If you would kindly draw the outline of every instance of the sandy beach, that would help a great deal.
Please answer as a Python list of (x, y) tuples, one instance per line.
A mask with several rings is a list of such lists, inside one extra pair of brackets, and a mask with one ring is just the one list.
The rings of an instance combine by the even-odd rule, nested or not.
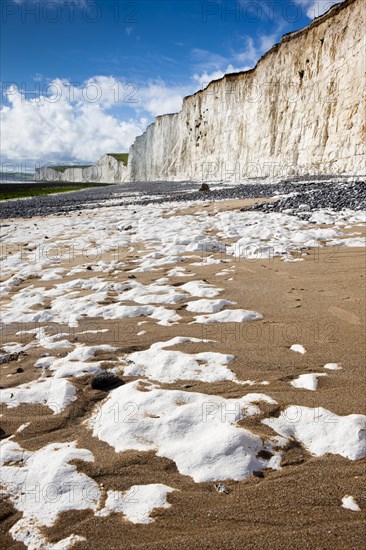
[[(109, 224), (103, 223), (104, 209), (68, 214), (56, 224), (51, 217), (9, 221), (2, 275), (2, 355), (16, 354), (1, 366), (1, 434), (5, 445), (3, 510), (1, 528), (6, 549), (61, 542), (62, 547), (84, 548), (119, 547), (134, 548), (282, 548), (286, 545), (314, 548), (362, 548), (366, 502), (363, 489), (365, 393), (365, 249), (360, 245), (366, 230), (360, 213), (342, 217), (336, 213), (315, 213), (316, 224), (289, 215), (249, 212), (252, 201), (234, 200), (190, 205), (108, 209)], [(92, 455), (92, 459), (71, 458), (76, 485), (86, 482), (95, 489), (89, 494), (82, 491), (76, 506), (56, 470), (48, 492), (43, 490), (41, 470), (39, 503), (35, 497), (28, 455), (37, 459), (51, 445), (71, 445)], [(105, 508), (109, 492), (121, 495), (137, 485), (132, 506), (143, 507), (144, 495), (140, 486), (169, 487), (169, 494), (137, 522), (126, 512)], [(107, 392), (90, 387), (96, 373), (108, 370), (117, 375), (125, 384)], [(37, 509), (43, 504), (56, 506), (65, 491), (69, 497), (50, 524)], [(243, 253), (234, 255), (240, 228), (255, 228)], [(182, 437), (192, 449), (192, 458), (162, 436), (169, 427), (172, 439)], [(110, 412), (117, 402), (128, 411), (107, 430)], [(200, 408), (200, 417), (189, 417), (184, 428), (178, 409), (188, 407)], [(361, 512), (342, 507), (342, 498), (351, 495)], [(23, 488), (10, 483), (9, 475), (20, 476), (27, 469)], [(230, 452), (238, 432), (251, 436), (249, 448), (239, 439)], [(61, 398), (63, 383), (73, 392), (71, 400)], [(240, 454), (250, 459), (245, 472), (242, 468)], [(21, 449), (21, 459), (14, 457), (13, 443)], [(151, 406), (142, 401), (155, 391)], [(205, 454), (205, 437), (214, 448)], [(169, 396), (177, 396), (171, 413)], [(226, 442), (227, 423), (233, 431)], [(255, 253), (253, 246), (259, 242), (263, 248)], [(260, 316), (250, 321), (248, 311)], [(156, 431), (151, 425), (155, 420), (161, 427)], [(282, 254), (275, 250), (281, 240)], [(172, 234), (165, 233), (168, 221)]]

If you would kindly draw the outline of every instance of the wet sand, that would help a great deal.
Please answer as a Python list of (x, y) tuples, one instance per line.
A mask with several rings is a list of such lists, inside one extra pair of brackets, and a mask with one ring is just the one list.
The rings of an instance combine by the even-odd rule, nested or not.
[[(42, 405), (22, 405), (14, 409), (1, 408), (0, 425), (7, 435), (14, 434), (18, 427), (26, 422), (31, 424), (14, 438), (25, 449), (36, 450), (51, 442), (77, 441), (79, 447), (91, 450), (95, 458), (93, 463), (77, 462), (77, 468), (108, 489), (124, 491), (134, 484), (163, 483), (177, 489), (167, 497), (171, 508), (152, 512), (156, 521), (149, 525), (134, 525), (115, 513), (106, 518), (95, 517), (92, 511), (72, 511), (61, 514), (55, 526), (43, 530), (54, 543), (72, 533), (83, 536), (88, 540), (75, 544), (74, 549), (125, 548), (149, 549), (288, 548), (364, 548), (366, 499), (364, 488), (365, 460), (352, 461), (336, 455), (313, 456), (299, 444), (289, 445), (282, 458), (282, 470), (264, 470), (263, 477), (252, 476), (240, 482), (224, 481), (229, 493), (217, 493), (214, 482), (198, 483), (179, 473), (173, 461), (155, 456), (153, 451), (116, 453), (113, 448), (93, 436), (85, 421), (107, 394), (90, 388), (91, 375), (72, 380), (78, 389), (77, 400), (58, 416)], [(249, 323), (217, 323), (210, 325), (190, 324), (196, 315), (185, 311), (184, 301), (170, 307), (183, 316), (178, 324), (168, 327), (161, 326), (151, 319), (139, 327), (140, 318), (111, 321), (89, 319), (78, 328), (58, 327), (72, 343), (109, 344), (118, 348), (115, 354), (122, 357), (133, 351), (146, 349), (156, 342), (169, 340), (175, 336), (188, 336), (213, 340), (208, 347), (210, 351), (233, 354), (235, 359), (229, 366), (239, 379), (256, 381), (252, 386), (241, 386), (231, 382), (207, 383), (191, 380), (187, 391), (238, 398), (249, 392), (266, 393), (278, 402), (278, 406), (263, 407), (261, 415), (241, 420), (240, 425), (259, 435), (275, 435), (271, 428), (260, 423), (264, 417), (276, 416), (290, 404), (312, 407), (323, 407), (338, 415), (365, 414), (365, 320), (366, 260), (365, 249), (357, 248), (311, 249), (303, 262), (285, 262), (280, 258), (254, 260), (214, 257), (224, 259), (225, 263), (214, 265), (191, 266), (192, 260), (185, 260), (178, 265), (195, 272), (194, 280), (202, 279), (224, 289), (219, 298), (235, 301), (236, 307), (261, 312), (263, 319)], [(33, 368), (42, 351), (38, 348), (21, 354), (19, 359), (1, 366), (0, 384), (5, 389), (38, 378), (40, 370)], [(13, 541), (6, 532), (21, 516), (6, 499), (0, 525), (3, 548), (25, 548), (22, 544)], [(288, 382), (306, 372), (325, 372), (328, 376), (320, 378), (317, 392), (294, 388)], [(146, 284), (162, 277), (174, 267), (170, 264), (153, 273), (134, 273), (136, 281)], [(357, 513), (341, 508), (341, 499), (348, 494), (354, 495), (362, 511)], [(206, 351), (206, 343), (187, 343), (171, 348), (190, 353)], [(30, 341), (30, 336), (15, 337), (16, 327), (9, 326), (4, 341)], [(135, 264), (131, 263), (113, 281), (125, 282)], [(180, 389), (189, 381), (180, 380), (172, 384), (160, 384), (164, 389)], [(108, 352), (97, 357), (107, 369), (114, 355)], [(108, 333), (76, 335), (92, 328), (109, 329)], [(322, 368), (329, 362), (341, 364), (343, 370), (327, 371)], [(307, 349), (304, 355), (288, 350), (296, 342)], [(178, 287), (191, 279), (176, 277), (168, 282)], [(51, 288), (55, 282), (35, 280), (31, 284)], [(235, 268), (225, 276), (216, 276), (223, 268)], [(99, 275), (94, 271), (78, 274), (77, 278)], [(226, 208), (246, 207), (234, 200)], [(14, 372), (19, 365), (25, 370), (21, 373)], [(147, 332), (142, 336), (136, 336), (141, 329)], [(65, 350), (55, 350), (58, 354), (65, 355)]]

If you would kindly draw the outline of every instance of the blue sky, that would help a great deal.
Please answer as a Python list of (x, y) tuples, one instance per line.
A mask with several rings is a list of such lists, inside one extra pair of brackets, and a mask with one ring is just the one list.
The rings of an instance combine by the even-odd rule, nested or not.
[(259, 57), (287, 32), (304, 27), (313, 17), (322, 13), (335, 2), (327, 0), (210, 0), (103, 0), (1, 0), (1, 15), (1, 78), (3, 97), (2, 120), (2, 159), (18, 162), (93, 161), (104, 152), (127, 151), (135, 136), (141, 133), (156, 115), (179, 110), (183, 96), (191, 93), (228, 71), (245, 70), (254, 66)]

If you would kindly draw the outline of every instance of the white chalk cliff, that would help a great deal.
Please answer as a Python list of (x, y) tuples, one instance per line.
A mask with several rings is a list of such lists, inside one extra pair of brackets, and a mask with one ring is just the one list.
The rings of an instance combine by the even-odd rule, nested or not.
[(125, 181), (129, 181), (129, 170), (127, 164), (127, 154), (104, 154), (95, 164), (82, 166), (69, 166), (65, 165), (61, 166), (46, 166), (36, 169), (35, 174), (35, 180), (42, 181), (53, 181), (83, 183), (120, 183)]
[(242, 181), (249, 177), (267, 177), (312, 174), (365, 174), (365, 111), (364, 90), (365, 86), (364, 59), (365, 0), (347, 0), (335, 6), (304, 29), (284, 36), (250, 71), (226, 75), (221, 79), (210, 83), (206, 89), (184, 99), (182, 110), (178, 114), (160, 116), (130, 148), (129, 163), (131, 181), (171, 180)]

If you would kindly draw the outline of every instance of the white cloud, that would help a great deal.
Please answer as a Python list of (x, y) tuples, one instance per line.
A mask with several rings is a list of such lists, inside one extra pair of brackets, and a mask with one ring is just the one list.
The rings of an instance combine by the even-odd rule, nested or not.
[[(93, 161), (107, 151), (127, 151), (137, 135), (142, 133), (155, 116), (176, 112), (181, 109), (183, 97), (207, 86), (210, 81), (221, 78), (224, 74), (248, 70), (255, 66), (260, 57), (275, 43), (279, 36), (280, 28), (270, 34), (259, 34), (254, 38), (248, 35), (241, 36), (239, 47), (226, 56), (196, 48), (191, 50), (194, 70), (192, 77), (184, 84), (177, 86), (172, 86), (161, 80), (149, 81), (141, 87), (136, 83), (119, 80), (111, 76), (96, 75), (81, 83), (74, 83), (57, 78), (49, 82), (42, 91), (41, 85), (45, 80), (42, 75), (36, 75), (35, 85), (39, 85), (40, 91), (37, 98), (22, 94), (20, 90), (14, 90), (8, 93), (8, 102), (1, 111), (2, 136), (1, 150), (3, 158), (15, 161), (33, 159), (37, 161)], [(295, 0), (298, 4), (309, 10), (315, 0)]]
[(242, 37), (243, 45), (239, 53), (233, 51), (229, 58), (197, 48), (191, 51), (196, 70), (186, 84), (178, 86), (171, 86), (161, 80), (151, 81), (141, 87), (137, 83), (120, 81), (111, 76), (99, 75), (94, 76), (81, 83), (74, 83), (57, 78), (47, 83), (43, 88), (42, 75), (37, 75), (35, 81), (39, 91), (37, 97), (31, 97), (16, 88), (7, 92), (7, 103), (1, 110), (1, 149), (3, 160), (19, 161), (31, 159), (38, 162), (94, 161), (106, 151), (127, 151), (137, 135), (141, 134), (154, 117), (164, 114), (177, 112), (181, 109), (183, 97), (207, 86), (210, 81), (221, 78), (224, 74), (251, 69), (260, 57), (275, 40), (275, 35), (259, 35), (255, 41), (249, 36)]
[(259, 34), (255, 39), (248, 35), (243, 35), (241, 38), (243, 44), (238, 52), (233, 52), (231, 56), (225, 57), (205, 50), (195, 49), (191, 51), (192, 57), (199, 62), (196, 65), (196, 71), (192, 79), (199, 84), (200, 88), (206, 87), (209, 82), (221, 78), (226, 74), (235, 72), (246, 71), (254, 67), (262, 55), (270, 49), (276, 42), (279, 33), (277, 31), (270, 34)]
[(3, 159), (9, 159), (13, 161), (27, 160), (42, 161), (93, 161), (107, 151), (127, 151), (137, 135), (142, 133), (155, 116), (180, 110), (183, 97), (197, 89), (197, 84), (193, 81), (186, 86), (178, 87), (170, 87), (161, 81), (147, 83), (145, 87), (139, 88), (137, 84), (119, 81), (113, 77), (99, 75), (91, 78), (78, 85), (59, 78), (49, 82), (37, 97), (30, 98), (15, 87), (7, 90), (7, 103), (1, 110), (1, 150)]
[(219, 54), (198, 48), (193, 48), (191, 51), (191, 56), (195, 63), (196, 67), (204, 67), (207, 69), (217, 69), (227, 62), (227, 58)]
[(217, 80), (221, 78), (226, 74), (232, 73), (249, 70), (252, 66), (246, 66), (236, 67), (230, 64), (223, 70), (217, 70), (210, 73), (206, 71), (201, 74), (197, 73), (193, 75), (193, 79), (198, 85), (200, 89), (206, 88), (209, 83), (214, 80)]
[(145, 111), (154, 116), (154, 117), (162, 114), (173, 113), (177, 112), (181, 109), (183, 97), (196, 91), (196, 86), (191, 83), (185, 86), (168, 87), (163, 81), (158, 81), (156, 82), (152, 82), (146, 87), (139, 90), (139, 97), (141, 105)]
[(34, 99), (27, 99), (17, 90), (13, 90), (8, 95), (9, 105), (2, 108), (1, 113), (1, 149), (3, 157), (14, 161), (27, 159), (52, 161), (95, 160), (102, 154), (109, 151), (126, 151), (137, 135), (143, 132), (148, 122), (146, 118), (132, 119), (121, 121), (107, 112), (101, 104), (82, 102), (72, 102), (66, 97), (41, 97)]
[(323, 14), (327, 11), (334, 5), (341, 2), (343, 0), (294, 0), (294, 2), (302, 8), (305, 12), (308, 18), (313, 19)]

